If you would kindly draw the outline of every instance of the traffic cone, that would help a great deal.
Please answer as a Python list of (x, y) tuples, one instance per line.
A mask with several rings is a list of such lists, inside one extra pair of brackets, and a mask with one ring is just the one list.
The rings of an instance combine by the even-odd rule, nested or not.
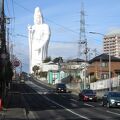
[(0, 111), (2, 111), (2, 106), (3, 108), (2, 103), (2, 99), (0, 97)]

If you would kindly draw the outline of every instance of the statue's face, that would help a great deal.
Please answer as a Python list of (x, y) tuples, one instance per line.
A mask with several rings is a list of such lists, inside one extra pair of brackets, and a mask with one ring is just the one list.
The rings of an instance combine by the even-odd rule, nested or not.
[(40, 16), (38, 14), (35, 19), (35, 24), (40, 24), (41, 22)]
[(34, 18), (34, 24), (41, 24), (42, 22), (42, 16), (39, 8), (37, 8), (35, 9)]

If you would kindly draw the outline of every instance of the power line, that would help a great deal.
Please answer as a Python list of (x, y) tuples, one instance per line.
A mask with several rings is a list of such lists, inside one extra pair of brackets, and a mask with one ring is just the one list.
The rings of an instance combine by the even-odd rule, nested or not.
[(13, 0), (16, 5), (22, 8), (31, 13), (32, 11), (26, 8), (18, 3), (14, 0)]
[[(78, 44), (78, 42), (71, 42), (67, 41), (69, 42), (65, 41), (67, 42), (63, 41), (51, 41), (49, 42), (61, 43), (69, 43), (74, 44), (74, 43)], [(21, 37), (28, 38), (28, 36), (20, 34), (14, 34), (10, 33), (10, 35), (15, 36)]]
[(57, 41), (50, 41), (55, 43), (59, 43), (72, 44), (78, 44), (78, 42), (69, 42)]
[[(50, 22), (55, 24), (56, 25), (65, 29), (73, 33), (77, 34), (79, 33), (69, 28), (59, 24), (49, 19), (44, 17), (44, 19), (45, 19)], [(31, 13), (34, 12), (30, 10), (21, 5), (15, 1), (13, 2), (18, 6)]]
[(79, 33), (71, 29), (59, 24), (54, 22), (55, 21), (53, 21), (49, 19), (44, 17), (44, 18), (50, 22), (55, 24), (56, 25), (65, 29), (76, 34), (80, 34)]
[[(49, 42), (56, 43), (64, 43), (68, 44), (66, 43), (71, 44), (78, 44), (78, 41), (73, 42), (71, 41), (65, 41), (67, 42), (63, 41), (51, 41)], [(19, 37), (28, 38), (28, 36), (21, 34), (14, 34), (10, 33), (11, 36), (17, 37), (18, 36)], [(91, 39), (97, 42), (101, 43), (101, 41), (99, 40)]]

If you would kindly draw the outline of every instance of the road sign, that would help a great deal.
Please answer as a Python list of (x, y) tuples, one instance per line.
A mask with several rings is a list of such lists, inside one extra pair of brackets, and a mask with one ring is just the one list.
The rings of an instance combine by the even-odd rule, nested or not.
[(16, 67), (18, 67), (20, 65), (20, 61), (18, 60), (14, 60), (13, 62), (13, 66)]

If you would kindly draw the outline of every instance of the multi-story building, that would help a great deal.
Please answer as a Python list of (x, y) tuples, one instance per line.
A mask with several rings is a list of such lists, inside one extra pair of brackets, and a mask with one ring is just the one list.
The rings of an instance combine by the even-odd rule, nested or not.
[(113, 31), (104, 36), (104, 41), (103, 45), (104, 53), (112, 55), (116, 57), (119, 57), (120, 59), (120, 30), (115, 30), (117, 31)]

